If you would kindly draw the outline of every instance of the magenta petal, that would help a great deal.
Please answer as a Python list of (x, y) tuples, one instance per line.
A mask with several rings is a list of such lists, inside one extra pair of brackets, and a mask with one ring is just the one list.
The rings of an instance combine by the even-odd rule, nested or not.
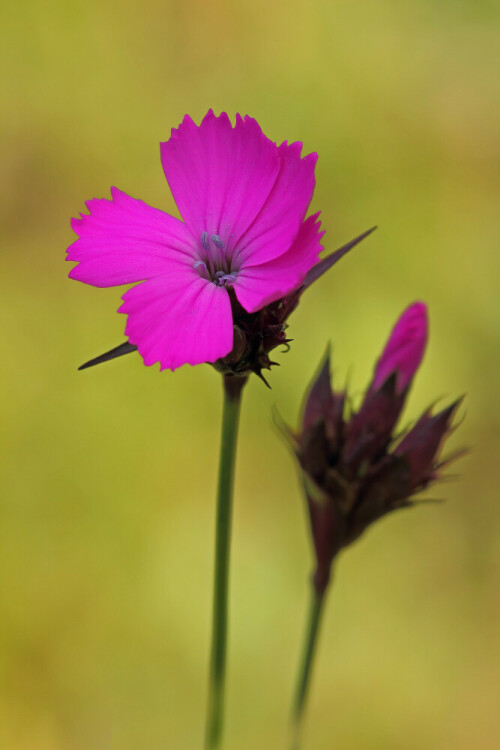
[(280, 172), (268, 199), (252, 225), (236, 244), (235, 265), (259, 265), (280, 256), (289, 249), (296, 236), (303, 221), (312, 196), (315, 184), (314, 170), (318, 155), (314, 153), (301, 159), (302, 144), (297, 142), (289, 145), (285, 141), (278, 149), (281, 162)]
[(397, 373), (397, 391), (401, 392), (408, 386), (420, 364), (422, 360), (427, 340), (428, 326), (426, 305), (421, 302), (416, 302), (406, 309), (400, 317), (394, 327), (390, 337), (380, 358), (377, 363), (372, 388), (378, 389), (393, 373)]
[(79, 262), (68, 274), (72, 278), (99, 287), (127, 284), (144, 280), (168, 271), (172, 263), (192, 262), (195, 246), (190, 232), (182, 222), (170, 215), (129, 196), (115, 188), (111, 188), (112, 199), (94, 199), (85, 203), (91, 214), (82, 214), (80, 219), (72, 219), (72, 227), (79, 237), (68, 249), (67, 260)]
[(177, 129), (173, 129), (170, 140), (160, 144), (162, 165), (174, 198), (184, 220), (199, 238), (206, 231), (210, 237), (216, 234), (230, 251), (236, 239), (241, 236), (250, 225), (266, 201), (275, 182), (280, 166), (277, 146), (264, 135), (257, 121), (247, 116), (243, 119), (237, 114), (234, 128), (225, 112), (217, 118), (211, 109), (198, 127), (188, 115)]
[(187, 267), (181, 270), (153, 278), (134, 287), (123, 295), (123, 303), (118, 312), (128, 314), (125, 333), (131, 343), (136, 345), (147, 366), (159, 362), (162, 369), (175, 369), (184, 364), (196, 365), (205, 362), (213, 362), (231, 352), (233, 341), (233, 322), (229, 296), (225, 288), (206, 281)]
[(303, 222), (292, 246), (289, 250), (275, 259), (261, 265), (243, 266), (239, 272), (234, 286), (234, 290), (241, 305), (249, 312), (255, 312), (270, 303), (290, 293), (299, 287), (309, 270), (317, 261), (322, 248), (320, 241), (324, 233), (320, 231), (319, 212)]

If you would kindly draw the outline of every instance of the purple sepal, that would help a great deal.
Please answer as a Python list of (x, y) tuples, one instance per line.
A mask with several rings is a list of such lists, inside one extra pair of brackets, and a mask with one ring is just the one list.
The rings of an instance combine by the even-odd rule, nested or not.
[(359, 412), (353, 414), (346, 428), (346, 438), (343, 451), (343, 462), (348, 468), (353, 479), (363, 465), (373, 460), (384, 452), (391, 440), (393, 431), (405, 402), (406, 393), (398, 393), (396, 387), (396, 377), (393, 373), (378, 390), (368, 390)]
[(453, 417), (461, 402), (461, 398), (445, 409), (433, 416), (429, 412), (425, 412), (415, 425), (406, 435), (395, 449), (394, 454), (403, 458), (409, 466), (412, 492), (424, 487), (435, 478), (436, 470), (435, 458), (445, 437), (449, 434)]

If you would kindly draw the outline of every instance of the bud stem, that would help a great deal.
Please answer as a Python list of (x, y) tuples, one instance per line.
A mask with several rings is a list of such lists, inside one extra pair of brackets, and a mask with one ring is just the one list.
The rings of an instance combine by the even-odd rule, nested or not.
[(309, 615), (301, 667), (292, 710), (291, 721), (291, 731), (292, 737), (290, 750), (300, 750), (301, 736), (305, 709), (311, 678), (313, 664), (325, 599), (326, 589), (319, 592), (313, 584), (311, 588), (312, 592)]
[(231, 519), (233, 486), (237, 438), (241, 399), (241, 392), (247, 378), (235, 376), (224, 376), (224, 394), (217, 502), (216, 536), (213, 605), (212, 641), (209, 680), (208, 710), (205, 741), (205, 750), (217, 750), (221, 745), (223, 727), (228, 617), (228, 595)]

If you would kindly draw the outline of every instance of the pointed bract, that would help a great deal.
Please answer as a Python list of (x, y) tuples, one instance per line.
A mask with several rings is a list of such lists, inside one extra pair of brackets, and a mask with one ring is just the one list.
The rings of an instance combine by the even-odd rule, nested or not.
[(132, 352), (137, 351), (137, 347), (127, 341), (109, 350), (109, 351), (90, 360), (81, 365), (78, 369), (81, 370), (103, 363)]
[(328, 347), (323, 363), (307, 394), (303, 412), (302, 425), (302, 431), (306, 431), (319, 422), (325, 419), (325, 415), (331, 411), (333, 402), (333, 393), (331, 385), (330, 352)]
[(415, 425), (406, 435), (393, 452), (404, 459), (409, 467), (413, 491), (434, 479), (437, 467), (435, 458), (444, 439), (450, 431), (452, 420), (461, 401), (457, 401), (437, 414), (433, 416), (428, 412), (424, 413)]
[(332, 253), (322, 259), (309, 270), (304, 280), (303, 285), (304, 287), (308, 287), (317, 280), (343, 257), (354, 247), (378, 228), (374, 226)]

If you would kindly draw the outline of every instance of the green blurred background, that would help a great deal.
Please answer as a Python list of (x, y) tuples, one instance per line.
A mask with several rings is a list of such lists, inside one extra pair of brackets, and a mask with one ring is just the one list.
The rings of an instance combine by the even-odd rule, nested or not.
[(69, 223), (88, 198), (107, 196), (111, 184), (162, 209), (175, 210), (160, 164), (158, 145), (188, 112), (198, 121), (208, 108), (253, 114), (273, 140), (301, 140), (320, 155), (313, 209), (322, 209), (328, 251), (376, 223), (380, 229), (307, 294), (291, 320), (292, 349), (271, 374), (272, 392), (254, 378), (245, 395), (237, 476), (233, 551), (227, 749), (281, 749), (303, 630), (311, 552), (294, 464), (272, 422), (272, 407), (295, 424), (303, 392), (329, 340), (333, 341), (337, 384), (349, 377), (354, 392), (361, 393), (392, 322), (409, 301), (425, 298), (431, 313), (431, 341), (405, 415), (411, 420), (430, 402), (467, 393), (465, 422), (448, 447), (472, 446), (471, 455), (456, 466), (463, 478), (430, 491), (449, 502), (396, 515), (377, 525), (341, 559), (324, 626), (306, 726), (310, 750), (468, 750), (500, 747), (499, 686), (500, 550), (498, 369), (500, 364), (498, 214), (499, 90), (495, 61), (498, 15), (490, 0), (311, 2), (188, 0), (181, 2), (10, 2), (0, 10), (1, 104), (1, 313), (0, 744), (1, 750), (191, 750), (200, 747), (204, 724), (211, 601), (215, 487), (221, 394), (217, 373), (207, 366), (160, 373), (134, 355), (86, 372), (76, 372), (79, 363), (123, 341), (124, 318), (115, 314), (121, 290), (99, 290), (68, 280), (63, 251), (73, 238)]

